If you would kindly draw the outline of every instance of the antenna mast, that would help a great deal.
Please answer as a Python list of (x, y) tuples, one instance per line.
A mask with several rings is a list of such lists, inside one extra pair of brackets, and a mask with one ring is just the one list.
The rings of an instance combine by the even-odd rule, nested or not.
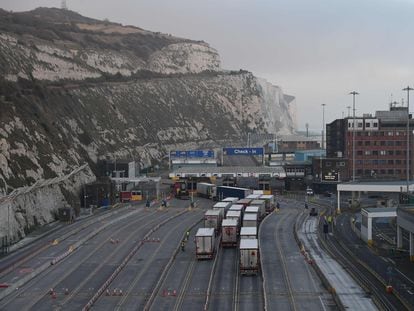
[(66, 0), (62, 0), (61, 3), (61, 9), (63, 10), (67, 10), (68, 9), (67, 5)]

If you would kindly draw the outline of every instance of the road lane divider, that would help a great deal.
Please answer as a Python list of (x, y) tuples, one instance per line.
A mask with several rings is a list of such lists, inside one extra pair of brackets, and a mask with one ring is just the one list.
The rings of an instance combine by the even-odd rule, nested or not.
[[(97, 291), (82, 309), (82, 311), (86, 311), (90, 309), (97, 300), (104, 292), (120, 272), (127, 264), (129, 261), (142, 246), (145, 243), (141, 240), (130, 252), (124, 259), (120, 265), (113, 272), (110, 276), (101, 286)], [(171, 220), (187, 212), (188, 211), (184, 210), (166, 219), (147, 232), (143, 239), (143, 240), (147, 239), (150, 235), (156, 231), (162, 226)]]

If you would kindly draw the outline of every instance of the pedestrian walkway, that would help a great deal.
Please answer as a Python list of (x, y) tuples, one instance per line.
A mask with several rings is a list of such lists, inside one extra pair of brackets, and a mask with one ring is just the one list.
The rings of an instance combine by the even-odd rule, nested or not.
[(330, 285), (333, 292), (338, 298), (345, 309), (354, 310), (378, 310), (371, 298), (366, 297), (366, 293), (344, 269), (344, 268), (329, 255), (321, 249), (317, 231), (317, 217), (313, 217), (305, 220), (297, 235), (312, 259), (324, 276)]

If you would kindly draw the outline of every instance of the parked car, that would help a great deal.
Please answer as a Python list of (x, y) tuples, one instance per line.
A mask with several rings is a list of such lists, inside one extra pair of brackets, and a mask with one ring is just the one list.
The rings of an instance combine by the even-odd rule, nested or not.
[(306, 194), (309, 195), (313, 195), (314, 193), (312, 188), (307, 188), (306, 190)]

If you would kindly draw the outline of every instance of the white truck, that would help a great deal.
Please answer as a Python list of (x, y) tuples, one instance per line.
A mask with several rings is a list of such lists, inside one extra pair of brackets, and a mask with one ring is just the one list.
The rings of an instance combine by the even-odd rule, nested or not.
[(240, 234), (240, 239), (257, 239), (257, 228), (255, 227), (241, 227)]
[(259, 270), (259, 262), (260, 264), (259, 255), (260, 257), (259, 250), (259, 245), (257, 239), (240, 239), (240, 270), (241, 275), (245, 275), (258, 274)]
[(238, 223), (236, 219), (224, 219), (222, 223), (222, 238), (221, 243), (223, 247), (233, 247), (237, 246), (237, 239)]
[(221, 227), (221, 223), (223, 218), (222, 211), (220, 210), (216, 210), (212, 209), (214, 210), (207, 210), (204, 215), (204, 227), (207, 228), (212, 228), (214, 229), (216, 233), (218, 233)]
[(196, 258), (199, 259), (211, 259), (213, 258), (215, 254), (216, 244), (216, 239), (215, 235), (214, 228), (199, 228), (197, 232), (195, 237), (196, 247)]

